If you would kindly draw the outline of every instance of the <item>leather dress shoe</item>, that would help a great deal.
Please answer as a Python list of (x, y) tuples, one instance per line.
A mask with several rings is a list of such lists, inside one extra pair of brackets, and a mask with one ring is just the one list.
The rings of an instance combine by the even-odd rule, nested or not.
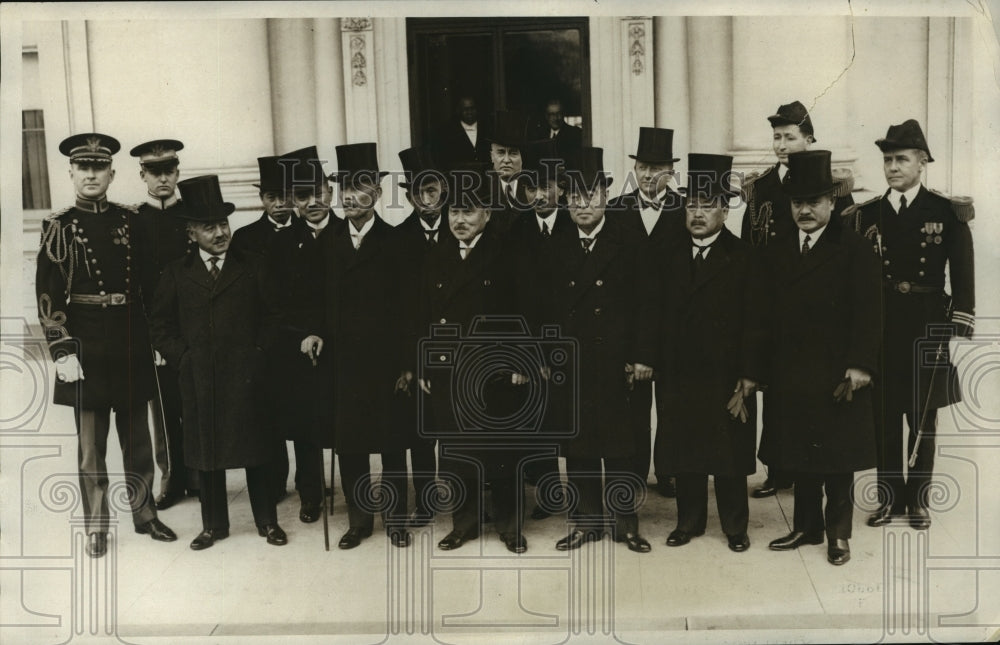
[(300, 506), (299, 518), (302, 523), (314, 523), (321, 517), (322, 509), (321, 504), (310, 502), (302, 502)]
[(601, 531), (592, 529), (586, 530), (576, 528), (571, 531), (567, 537), (560, 539), (556, 544), (556, 549), (562, 551), (573, 550), (581, 547), (584, 543), (594, 541), (599, 541), (604, 537)]
[(794, 483), (780, 481), (767, 477), (760, 487), (755, 488), (751, 493), (751, 496), (758, 499), (773, 496), (777, 494), (778, 490), (791, 488)]
[(670, 477), (659, 480), (655, 486), (656, 490), (663, 496), (669, 498), (676, 498), (676, 487), (674, 478)]
[(208, 529), (204, 530), (191, 542), (190, 547), (193, 550), (202, 550), (211, 547), (216, 541), (224, 539), (229, 536), (229, 528), (223, 529)]
[(844, 564), (850, 560), (850, 550), (848, 540), (844, 539), (836, 539), (829, 544), (828, 549), (828, 560), (831, 564), (839, 566)]
[(666, 544), (673, 547), (685, 545), (689, 543), (693, 537), (697, 537), (703, 535), (705, 531), (694, 532), (690, 532), (680, 529), (676, 529), (670, 533), (666, 541)]
[(646, 553), (651, 551), (651, 546), (647, 540), (637, 533), (626, 532), (622, 535), (620, 534), (616, 535), (615, 541), (620, 543), (625, 542), (629, 550), (640, 553)]
[(919, 530), (924, 530), (929, 528), (931, 524), (931, 519), (927, 508), (920, 507), (911, 507), (910, 512), (909, 521), (912, 528)]
[(891, 523), (893, 519), (902, 516), (903, 514), (887, 507), (878, 510), (870, 515), (866, 520), (866, 524), (871, 527), (880, 527)]
[(523, 553), (527, 551), (527, 544), (526, 540), (521, 533), (501, 533), (500, 538), (510, 552), (518, 554)]
[(551, 513), (546, 510), (540, 506), (536, 506), (530, 514), (530, 519), (539, 521), (551, 517)]
[(338, 543), (338, 548), (343, 549), (352, 549), (360, 545), (361, 541), (366, 538), (371, 536), (372, 532), (372, 528), (364, 528), (350, 527), (347, 531), (341, 538)]
[(160, 511), (168, 509), (182, 500), (184, 496), (182, 492), (167, 492), (159, 495), (154, 502), (155, 508)]
[(267, 543), (272, 545), (279, 546), (286, 545), (288, 541), (287, 536), (283, 529), (277, 524), (267, 524), (263, 527), (258, 527), (258, 535), (266, 538)]
[(825, 539), (824, 533), (819, 533), (811, 534), (799, 531), (794, 531), (781, 538), (775, 539), (769, 543), (769, 549), (779, 551), (783, 551), (796, 549), (802, 544), (815, 545), (822, 544)]
[(731, 551), (739, 553), (748, 550), (750, 546), (750, 541), (747, 534), (744, 531), (743, 533), (731, 535), (727, 535), (728, 547)]
[(176, 541), (177, 537), (174, 532), (157, 518), (153, 518), (147, 522), (140, 525), (135, 526), (135, 532), (139, 534), (149, 534), (154, 540), (168, 542)]
[(407, 520), (407, 526), (411, 528), (420, 528), (428, 525), (434, 520), (434, 514), (425, 510), (418, 509), (411, 514)]
[(467, 542), (478, 537), (478, 533), (472, 533), (459, 530), (453, 530), (443, 538), (438, 544), (438, 548), (445, 550), (451, 550), (458, 549)]
[(402, 528), (393, 528), (388, 530), (388, 536), (392, 545), (396, 547), (403, 548), (410, 546), (412, 542), (412, 536), (408, 531)]
[(107, 533), (101, 532), (89, 534), (88, 543), (86, 547), (86, 554), (92, 558), (99, 558), (104, 556), (107, 551)]

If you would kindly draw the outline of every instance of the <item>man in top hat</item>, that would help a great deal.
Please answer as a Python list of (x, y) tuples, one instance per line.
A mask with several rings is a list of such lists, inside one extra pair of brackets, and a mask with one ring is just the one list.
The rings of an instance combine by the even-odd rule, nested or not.
[[(406, 254), (404, 265), (412, 269), (400, 278), (408, 283), (402, 287), (403, 311), (413, 311), (418, 306), (420, 287), (420, 272), (427, 257), (438, 244), (450, 243), (454, 238), (448, 223), (448, 182), (443, 170), (428, 147), (403, 149), (398, 155), (404, 171), (404, 181), (399, 183), (414, 211), (396, 227)], [(434, 516), (433, 496), (436, 491), (436, 442), (420, 434), (420, 424), (433, 425), (430, 409), (423, 408), (423, 421), (418, 419), (419, 411), (411, 382), (403, 381), (394, 398), (397, 428), (406, 430), (408, 436), (401, 438), (401, 445), (409, 447), (415, 496), (415, 509), (410, 518), (410, 526), (417, 527), (427, 525)], [(403, 351), (416, 351), (415, 347), (405, 347)]]
[(556, 142), (560, 150), (567, 152), (580, 148), (583, 143), (583, 132), (581, 128), (567, 124), (564, 119), (562, 101), (557, 98), (551, 98), (546, 103), (542, 121), (537, 127), (534, 135), (534, 139), (551, 139)]
[(434, 155), (446, 170), (461, 164), (489, 162), (490, 158), (490, 144), (486, 135), (488, 128), (484, 126), (480, 118), (476, 99), (470, 95), (463, 94), (459, 97), (456, 107), (456, 114), (444, 124), (436, 134), (432, 145)]
[[(176, 185), (179, 178), (179, 159), (176, 153), (184, 148), (178, 140), (160, 139), (146, 142), (134, 147), (130, 152), (131, 156), (140, 158), (140, 177), (147, 185), (147, 199), (137, 207), (138, 215), (135, 221), (136, 235), (144, 240), (146, 251), (143, 255), (143, 290), (151, 299), (165, 264), (192, 251), (192, 243), (186, 232), (185, 206), (176, 193)], [(195, 472), (187, 469), (183, 461), (182, 410), (175, 366), (164, 364), (161, 359), (155, 367), (159, 396), (153, 396), (153, 432), (156, 462), (161, 474), (160, 494), (155, 501), (158, 510), (165, 510), (181, 500), (186, 493), (197, 496), (197, 477)]]
[[(908, 513), (912, 527), (925, 530), (931, 522), (926, 503), (933, 473), (937, 409), (962, 400), (955, 369), (950, 362), (948, 340), (952, 337), (972, 337), (975, 320), (973, 241), (968, 222), (975, 216), (971, 198), (949, 197), (921, 185), (922, 172), (933, 159), (919, 123), (912, 119), (890, 126), (885, 137), (875, 141), (883, 155), (885, 176), (889, 187), (884, 194), (844, 213), (857, 231), (870, 241), (881, 260), (884, 316), (882, 345), (884, 370), (876, 400), (876, 422), (879, 453), (878, 474), (881, 507), (868, 520), (869, 526), (881, 526)], [(904, 475), (902, 454), (909, 456), (908, 473)], [(946, 266), (951, 295), (945, 291)], [(906, 434), (901, 423), (904, 416), (909, 430)]]
[(226, 469), (244, 468), (257, 533), (273, 545), (285, 545), (288, 539), (278, 523), (269, 467), (279, 444), (262, 418), (261, 402), (265, 397), (266, 350), (274, 333), (275, 313), (265, 289), (261, 257), (231, 247), (228, 218), (236, 207), (222, 198), (217, 175), (206, 175), (178, 182), (181, 198), (188, 204), (188, 233), (199, 251), (169, 263), (160, 279), (150, 316), (154, 345), (169, 363), (178, 367), (184, 412), (185, 464), (198, 471), (203, 529), (189, 546), (200, 551), (229, 536), (228, 496), (226, 490)]
[(523, 164), (523, 153), (527, 144), (527, 118), (523, 113), (512, 111), (497, 111), (494, 120), (493, 129), (489, 136), (490, 146), (490, 156), (493, 166), (493, 171), (491, 175), (493, 200), (500, 208), (494, 212), (490, 220), (490, 227), (502, 235), (508, 232), (521, 214), (531, 213), (532, 209), (525, 191), (525, 184), (521, 179)]
[(572, 550), (603, 537), (606, 522), (603, 498), (614, 521), (614, 540), (626, 543), (630, 550), (642, 553), (650, 551), (650, 544), (639, 534), (636, 504), (642, 481), (635, 473), (636, 438), (630, 427), (623, 427), (622, 420), (629, 418), (629, 385), (635, 381), (651, 379), (653, 358), (636, 359), (635, 354), (641, 292), (636, 286), (640, 278), (638, 255), (643, 242), (639, 232), (618, 220), (605, 217), (608, 187), (612, 181), (603, 170), (603, 149), (584, 146), (579, 154), (567, 161), (567, 203), (576, 230), (555, 241), (549, 313), (545, 318), (560, 323), (564, 337), (577, 338), (579, 373), (579, 432), (563, 446), (569, 483), (577, 489), (577, 504), (570, 511), (570, 533), (556, 544), (557, 550)]
[[(522, 213), (512, 228), (509, 241), (517, 258), (516, 265), (522, 274), (521, 283), (528, 294), (522, 300), (536, 311), (523, 313), (536, 324), (535, 334), (541, 331), (536, 327), (544, 322), (540, 308), (547, 296), (548, 277), (552, 270), (554, 239), (566, 235), (571, 235), (575, 227), (564, 202), (564, 196), (568, 181), (561, 146), (553, 137), (532, 142), (526, 147), (525, 168), (521, 177), (532, 212)], [(535, 457), (526, 466), (526, 479), (534, 483), (553, 481), (559, 477), (557, 445), (539, 445)], [(531, 512), (531, 518), (538, 521), (550, 516), (544, 505), (538, 505)], [(549, 407), (545, 421), (548, 426), (557, 423), (557, 410)], [(560, 499), (560, 493), (554, 489), (539, 492), (549, 499)]]
[(53, 403), (73, 407), (77, 430), (79, 480), (88, 541), (86, 551), (93, 558), (106, 554), (109, 525), (108, 492), (109, 480), (105, 461), (111, 412), (114, 411), (135, 530), (162, 542), (176, 540), (176, 535), (157, 518), (153, 497), (154, 463), (147, 419), (148, 405), (155, 392), (153, 358), (143, 304), (139, 241), (129, 235), (136, 211), (107, 200), (106, 192), (114, 177), (111, 157), (121, 148), (118, 140), (100, 133), (82, 133), (63, 140), (58, 148), (70, 161), (69, 175), (77, 193), (74, 205), (47, 217), (42, 224), (42, 239), (37, 262), (36, 283), (39, 317), (56, 369)]
[[(788, 178), (788, 154), (807, 150), (815, 140), (814, 129), (810, 114), (801, 102), (794, 101), (778, 107), (775, 114), (768, 117), (773, 131), (772, 147), (778, 160), (776, 164), (758, 173), (751, 173), (744, 179), (742, 193), (746, 207), (741, 226), (741, 238), (751, 243), (755, 247), (762, 247), (778, 237), (788, 234), (793, 234), (798, 230), (792, 219), (789, 200), (783, 189), (783, 184)], [(768, 469), (765, 481), (751, 492), (754, 498), (762, 498), (775, 495), (779, 489), (789, 488), (792, 484), (790, 475), (777, 470)], [(853, 187), (853, 179), (849, 174), (838, 183), (832, 224), (836, 226), (839, 222), (839, 214), (854, 201), (850, 194)]]
[[(837, 186), (831, 172), (829, 150), (793, 152), (788, 157), (790, 180), (784, 185), (799, 234), (775, 238), (766, 249), (767, 286), (771, 294), (771, 360), (764, 403), (764, 424), (759, 456), (766, 465), (792, 473), (794, 484), (793, 532), (768, 544), (771, 550), (792, 550), (804, 544), (828, 543), (827, 556), (829, 563), (840, 566), (849, 560), (853, 512), (853, 472), (870, 468), (875, 464), (875, 443), (870, 383), (878, 367), (880, 334), (880, 301), (877, 260), (868, 243), (851, 229), (831, 224)], [(822, 503), (824, 491), (827, 497), (825, 512)]]
[[(269, 353), (269, 400), (268, 419), (275, 431), (293, 443), (296, 468), (294, 480), (300, 499), (299, 520), (305, 523), (316, 522), (321, 516), (324, 489), (322, 448), (333, 447), (331, 398), (324, 390), (332, 380), (332, 368), (327, 355), (322, 357), (303, 354), (301, 344), (303, 338), (318, 328), (323, 314), (323, 265), (321, 247), (326, 237), (344, 223), (333, 215), (330, 206), (332, 194), (315, 145), (280, 155), (278, 161), (285, 169), (296, 218), (304, 225), (284, 227), (270, 237), (265, 253), (267, 272), (275, 303), (280, 313), (276, 339)], [(289, 465), (286, 448), (279, 451), (275, 462), (275, 484), (278, 491), (284, 491), (289, 473)]]
[(258, 189), (264, 211), (258, 220), (238, 229), (232, 237), (234, 248), (258, 254), (264, 254), (271, 236), (279, 230), (289, 227), (304, 226), (303, 221), (296, 216), (291, 185), (290, 165), (277, 156), (258, 157), (259, 183), (254, 184)]
[[(623, 224), (641, 233), (652, 247), (662, 251), (689, 236), (685, 227), (684, 198), (674, 172), (674, 163), (680, 160), (674, 157), (672, 149), (673, 130), (653, 127), (641, 127), (636, 154), (628, 156), (634, 160), (634, 177), (639, 187), (612, 200), (607, 207), (612, 217), (621, 219)], [(648, 477), (651, 453), (650, 439), (653, 398), (653, 383), (649, 381), (635, 382), (631, 395), (629, 426), (633, 430), (636, 446), (636, 459), (634, 471), (644, 482)], [(665, 496), (673, 497), (675, 493), (674, 481), (663, 463), (654, 467), (658, 490)], [(669, 418), (658, 417), (658, 423), (669, 424)]]
[[(395, 384), (400, 377), (403, 365), (401, 342), (404, 327), (399, 314), (403, 278), (410, 269), (402, 266), (403, 253), (397, 232), (376, 213), (376, 205), (382, 194), (380, 183), (387, 173), (379, 171), (376, 143), (363, 143), (337, 146), (338, 171), (328, 178), (338, 185), (338, 203), (347, 221), (322, 242), (324, 295), (321, 331), (302, 340), (302, 349), (315, 355), (331, 350), (335, 376), (333, 384), (335, 444), (348, 512), (349, 527), (338, 543), (340, 549), (353, 549), (372, 534), (374, 524), (369, 454), (380, 453), (382, 464), (382, 486), (390, 489), (386, 508), (382, 509), (386, 531), (393, 546), (408, 547), (412, 537), (406, 529), (406, 454), (393, 431), (392, 401)], [(324, 351), (322, 342), (337, 344)]]
[[(441, 352), (416, 365), (421, 395), (432, 410), (432, 426), (424, 430), (439, 437), (440, 474), (455, 486), (451, 530), (437, 545), (443, 550), (455, 550), (481, 534), (480, 491), (484, 480), (490, 483), (493, 505), (494, 526), (509, 552), (522, 553), (528, 549), (523, 533), (523, 487), (518, 485), (517, 469), (520, 441), (510, 440), (519, 428), (503, 426), (496, 430), (500, 435), (483, 438), (482, 428), (471, 427), (460, 411), (474, 404), (479, 412), (472, 421), (484, 418), (493, 420), (506, 418), (506, 405), (519, 394), (518, 388), (526, 384), (531, 375), (518, 373), (509, 366), (490, 361), (487, 366), (494, 369), (487, 373)], [(460, 166), (449, 173), (448, 219), (453, 236), (429, 251), (423, 272), (420, 301), (413, 315), (408, 345), (411, 364), (417, 357), (418, 340), (444, 329), (461, 351), (463, 339), (484, 331), (502, 333), (509, 329), (482, 328), (493, 324), (497, 316), (511, 317), (522, 311), (514, 265), (502, 238), (488, 226), (496, 207), (484, 164)], [(479, 377), (474, 381), (483, 388), (472, 393), (452, 386), (456, 371), (464, 367)], [(450, 332), (457, 326), (458, 336)]]
[(738, 553), (749, 549), (747, 476), (756, 470), (756, 389), (766, 369), (765, 348), (767, 329), (764, 285), (758, 258), (751, 247), (724, 227), (730, 198), (735, 195), (729, 184), (732, 156), (689, 153), (686, 215), (689, 243), (674, 245), (665, 255), (657, 255), (654, 275), (661, 281), (654, 302), (658, 323), (644, 326), (642, 343), (653, 348), (656, 370), (664, 385), (657, 393), (658, 419), (669, 419), (658, 432), (655, 459), (676, 474), (677, 525), (667, 539), (668, 546), (682, 546), (706, 531), (708, 475), (712, 475), (721, 524), (731, 550)]

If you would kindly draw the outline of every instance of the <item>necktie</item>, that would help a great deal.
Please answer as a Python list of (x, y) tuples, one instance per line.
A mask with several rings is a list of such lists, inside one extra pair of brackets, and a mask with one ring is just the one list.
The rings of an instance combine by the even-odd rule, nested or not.
[(596, 238), (580, 238), (580, 241), (585, 254), (589, 254), (592, 244), (595, 242)]
[(471, 248), (466, 246), (460, 246), (460, 255), (462, 260), (466, 259)]
[(213, 279), (216, 280), (221, 272), (218, 266), (219, 258), (216, 256), (211, 256), (209, 259), (211, 266), (209, 272)]
[(710, 245), (694, 245), (697, 250), (697, 252), (693, 259), (693, 266), (694, 274), (697, 275), (702, 268), (705, 262), (705, 258), (704, 254)]
[(906, 212), (907, 206), (907, 200), (905, 195), (902, 195), (900, 199), (900, 203), (898, 211), (898, 215), (902, 215)]
[(425, 236), (427, 244), (436, 244), (437, 238), (438, 229), (430, 229), (424, 231)]
[(810, 250), (810, 243), (811, 239), (810, 235), (806, 235), (803, 242), (801, 250), (801, 256), (803, 257), (807, 256)]
[(356, 233), (351, 233), (352, 241), (355, 249), (359, 248), (363, 240), (363, 235)]
[(313, 228), (311, 232), (314, 239), (318, 239), (319, 234), (320, 234), (323, 229), (321, 228)]
[(514, 196), (512, 186), (508, 182), (505, 193), (508, 204), (509, 205), (513, 206), (514, 200)]
[(549, 229), (547, 222), (543, 221), (541, 231), (543, 238), (550, 238), (551, 232)]

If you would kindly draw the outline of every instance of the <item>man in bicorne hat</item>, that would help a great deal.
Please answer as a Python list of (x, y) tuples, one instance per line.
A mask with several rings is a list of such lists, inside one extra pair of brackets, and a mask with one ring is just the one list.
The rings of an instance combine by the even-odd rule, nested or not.
[(106, 553), (109, 524), (108, 491), (109, 482), (105, 458), (112, 409), (121, 449), (135, 531), (161, 541), (175, 541), (176, 535), (157, 518), (152, 492), (154, 464), (148, 425), (148, 403), (154, 395), (153, 351), (150, 345), (141, 289), (141, 242), (130, 235), (136, 211), (108, 200), (105, 194), (114, 177), (112, 157), (121, 147), (113, 137), (95, 132), (67, 137), (58, 148), (70, 161), (69, 174), (76, 191), (75, 205), (48, 216), (42, 223), (42, 241), (35, 272), (39, 316), (57, 372), (52, 402), (73, 407), (78, 437), (79, 482), (88, 538), (86, 552), (97, 559)]
[[(338, 171), (329, 177), (338, 187), (337, 207), (342, 208), (346, 222), (322, 241), (324, 295), (321, 331), (302, 340), (302, 351), (318, 354), (332, 350), (335, 444), (350, 525), (337, 544), (340, 549), (353, 549), (373, 533), (374, 513), (369, 455), (379, 453), (382, 463), (381, 485), (391, 491), (381, 497), (388, 505), (381, 509), (389, 541), (396, 547), (410, 546), (412, 536), (406, 529), (406, 451), (394, 437), (392, 407), (394, 389), (403, 369), (401, 342), (404, 328), (399, 313), (403, 253), (397, 232), (375, 212), (382, 193), (380, 182), (387, 173), (380, 171), (375, 142), (336, 146)], [(337, 344), (324, 350), (322, 342)]]
[[(621, 219), (623, 224), (641, 233), (650, 247), (662, 253), (676, 242), (687, 237), (684, 209), (685, 200), (674, 171), (674, 165), (679, 159), (672, 156), (673, 130), (653, 127), (641, 127), (636, 153), (628, 156), (634, 160), (634, 179), (639, 187), (608, 202), (608, 211), (612, 218)], [(653, 402), (653, 381), (636, 381), (630, 395), (630, 408), (629, 427), (633, 430), (636, 449), (634, 472), (644, 481), (648, 478), (651, 453), (663, 455), (663, 451), (651, 450), (650, 434), (652, 430), (651, 413)], [(674, 479), (661, 461), (653, 470), (657, 481), (656, 487), (664, 496), (671, 497), (675, 495)], [(658, 426), (670, 424), (669, 418), (658, 417)]]
[(708, 476), (712, 475), (721, 524), (731, 550), (740, 553), (749, 548), (747, 476), (756, 470), (756, 389), (765, 374), (766, 303), (761, 267), (752, 248), (724, 228), (730, 200), (735, 194), (730, 185), (732, 156), (689, 153), (686, 215), (689, 243), (672, 245), (666, 254), (656, 256), (655, 278), (660, 282), (654, 304), (658, 323), (643, 326), (642, 342), (655, 348), (657, 374), (662, 378), (663, 388), (657, 392), (657, 418), (669, 420), (658, 428), (655, 460), (676, 474), (677, 524), (666, 541), (669, 546), (682, 546), (706, 531)]
[(831, 224), (837, 186), (832, 176), (829, 150), (793, 152), (788, 157), (790, 180), (784, 185), (799, 234), (777, 238), (766, 248), (765, 259), (771, 302), (771, 359), (764, 402), (764, 424), (759, 454), (762, 463), (792, 474), (794, 485), (793, 532), (768, 544), (770, 549), (783, 551), (827, 541), (827, 561), (840, 566), (850, 559), (849, 539), (852, 532), (854, 472), (870, 468), (876, 463), (871, 382), (879, 365), (880, 293), (877, 258), (863, 238), (848, 228)]
[(181, 197), (188, 205), (188, 235), (198, 246), (198, 252), (169, 263), (160, 279), (151, 315), (154, 345), (168, 363), (178, 367), (184, 412), (185, 464), (198, 471), (203, 529), (189, 545), (194, 550), (206, 549), (230, 534), (225, 470), (244, 467), (254, 521), (259, 535), (273, 545), (285, 545), (288, 539), (277, 521), (270, 466), (278, 442), (262, 419), (261, 403), (265, 394), (266, 350), (272, 339), (275, 313), (265, 291), (261, 257), (230, 247), (229, 217), (235, 205), (223, 201), (217, 175), (206, 175), (178, 182)]
[(617, 219), (605, 218), (608, 187), (612, 180), (603, 170), (603, 149), (586, 147), (567, 161), (567, 203), (576, 230), (556, 240), (549, 302), (552, 310), (544, 319), (560, 323), (564, 337), (577, 338), (579, 373), (579, 432), (563, 445), (569, 484), (576, 489), (576, 504), (571, 508), (569, 534), (555, 544), (558, 550), (570, 550), (603, 538), (610, 512), (615, 542), (625, 542), (630, 550), (642, 553), (650, 551), (650, 544), (638, 533), (637, 496), (643, 481), (635, 473), (636, 440), (631, 429), (621, 423), (629, 414), (629, 387), (634, 381), (651, 379), (653, 358), (635, 356), (641, 290), (635, 287), (640, 278), (638, 258), (642, 235)]
[[(147, 198), (137, 207), (138, 215), (135, 222), (136, 234), (144, 240), (146, 251), (143, 255), (143, 291), (151, 299), (166, 264), (193, 251), (195, 247), (187, 235), (185, 214), (187, 206), (177, 197), (176, 186), (179, 176), (179, 160), (177, 152), (184, 148), (180, 141), (169, 139), (159, 139), (146, 142), (132, 148), (130, 155), (140, 159), (140, 178), (147, 184)], [(198, 496), (197, 474), (185, 467), (183, 460), (182, 410), (175, 366), (163, 363), (162, 356), (156, 367), (159, 396), (153, 396), (153, 431), (156, 462), (161, 474), (160, 494), (156, 500), (157, 510), (165, 510), (181, 500), (185, 494)]]
[[(876, 141), (883, 154), (885, 176), (889, 187), (884, 194), (844, 213), (849, 223), (870, 242), (881, 259), (884, 315), (883, 358), (884, 371), (876, 400), (876, 423), (879, 453), (878, 469), (880, 508), (868, 518), (868, 525), (878, 527), (908, 515), (910, 524), (917, 529), (929, 528), (928, 495), (933, 473), (937, 410), (962, 400), (956, 372), (950, 360), (948, 342), (951, 337), (971, 338), (975, 322), (975, 300), (973, 242), (968, 222), (975, 216), (971, 198), (946, 196), (922, 186), (921, 177), (927, 163), (934, 161), (918, 121), (911, 119), (889, 127), (886, 136)], [(903, 450), (910, 459), (908, 470), (904, 475)], [(946, 267), (951, 294), (945, 291)], [(904, 416), (909, 430), (902, 429)]]

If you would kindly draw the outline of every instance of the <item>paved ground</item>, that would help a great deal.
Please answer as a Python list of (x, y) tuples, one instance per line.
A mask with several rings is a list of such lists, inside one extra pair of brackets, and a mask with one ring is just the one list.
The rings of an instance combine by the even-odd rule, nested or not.
[[(279, 520), (290, 536), (287, 547), (270, 547), (254, 530), (242, 471), (229, 471), (231, 537), (200, 553), (187, 546), (200, 529), (198, 501), (187, 500), (160, 515), (181, 537), (168, 545), (134, 534), (127, 513), (117, 521), (108, 557), (95, 561), (84, 556), (75, 484), (75, 441), (69, 409), (34, 404), (26, 389), (44, 385), (45, 372), (28, 361), (11, 371), (21, 388), (4, 387), (5, 409), (28, 410), (15, 420), (22, 431), (3, 434), (2, 471), (2, 642), (53, 643), (113, 636), (128, 643), (376, 643), (388, 639), (464, 644), (482, 642), (547, 643), (619, 640), (630, 643), (983, 640), (1000, 622), (1000, 516), (997, 511), (995, 439), (962, 437), (963, 418), (943, 415), (938, 461), (940, 486), (930, 531), (918, 532), (903, 526), (883, 530), (864, 527), (864, 511), (856, 511), (851, 563), (839, 568), (827, 564), (825, 546), (808, 546), (787, 554), (768, 551), (767, 542), (790, 531), (792, 492), (751, 502), (750, 551), (737, 555), (728, 550), (711, 502), (708, 533), (679, 549), (663, 544), (676, 519), (675, 502), (651, 491), (640, 513), (641, 531), (654, 545), (651, 554), (638, 555), (607, 539), (566, 555), (553, 547), (566, 530), (565, 516), (527, 524), (528, 553), (514, 557), (492, 532), (452, 553), (434, 547), (451, 526), (447, 515), (416, 533), (413, 547), (397, 550), (378, 532), (354, 551), (338, 551), (335, 543), (347, 525), (339, 481), (330, 526), (332, 551), (324, 551), (322, 524), (300, 524), (294, 493), (279, 505)], [(858, 504), (871, 505), (873, 472), (858, 474)], [(112, 446), (109, 469), (120, 471), (120, 457)], [(760, 468), (751, 485), (764, 478)]]

